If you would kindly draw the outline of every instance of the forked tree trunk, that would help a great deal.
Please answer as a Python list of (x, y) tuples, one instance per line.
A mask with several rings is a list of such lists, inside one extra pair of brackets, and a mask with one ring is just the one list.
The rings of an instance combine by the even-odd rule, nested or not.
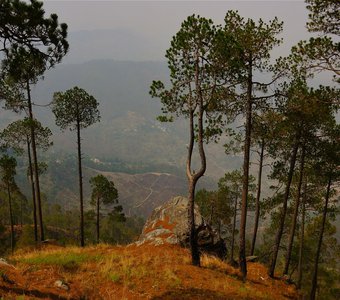
[(36, 197), (35, 192), (35, 188), (33, 174), (32, 162), (30, 144), (28, 136), (27, 139), (27, 149), (29, 164), (29, 174), (31, 186), (32, 195), (33, 209), (34, 230), (34, 234), (35, 242), (39, 241), (38, 240), (38, 236), (37, 219)]
[(15, 243), (14, 230), (13, 218), (12, 205), (11, 196), (10, 187), (8, 183), (7, 185), (8, 200), (9, 204), (9, 215), (11, 231), (11, 252), (13, 255), (14, 249), (14, 241)]
[(237, 196), (235, 197), (234, 208), (233, 220), (232, 231), (231, 249), (230, 254), (230, 262), (233, 266), (235, 262), (234, 257), (234, 247), (236, 224), (237, 210), (238, 198)]
[(298, 216), (300, 201), (302, 184), (303, 180), (304, 167), (305, 155), (305, 146), (302, 147), (300, 162), (300, 171), (298, 185), (297, 195), (295, 203), (294, 212), (291, 225), (288, 243), (287, 253), (286, 254), (286, 259), (283, 274), (286, 275), (288, 274), (289, 266), (291, 258), (292, 249), (294, 241), (294, 237), (295, 233), (297, 220)]
[(294, 145), (291, 156), (290, 161), (289, 171), (288, 174), (286, 187), (283, 201), (283, 205), (281, 215), (280, 217), (278, 230), (275, 238), (275, 242), (268, 274), (270, 277), (274, 277), (275, 268), (281, 240), (283, 232), (285, 220), (287, 209), (288, 200), (290, 192), (290, 188), (293, 176), (295, 166), (296, 158), (299, 146), (299, 142), (297, 141), (300, 139), (297, 139)]
[(262, 174), (263, 164), (264, 154), (264, 150), (265, 144), (264, 139), (262, 139), (261, 144), (261, 148), (259, 165), (258, 180), (257, 190), (256, 201), (255, 213), (254, 228), (252, 241), (250, 255), (253, 256), (254, 254), (256, 242), (258, 228), (260, 212), (260, 200), (261, 194)]
[(302, 200), (302, 204), (301, 202), (302, 207), (301, 224), (299, 252), (298, 267), (298, 271), (297, 288), (300, 289), (301, 289), (302, 276), (302, 263), (303, 259), (304, 241), (304, 235), (305, 215), (305, 206), (307, 195), (307, 178), (304, 183), (304, 188)]
[(81, 121), (77, 120), (77, 136), (78, 164), (79, 183), (80, 203), (80, 243), (81, 247), (85, 247), (84, 228), (84, 222), (83, 203), (83, 191), (82, 172), (82, 165), (81, 150), (81, 146), (80, 127), (80, 122)]
[(310, 296), (310, 300), (315, 300), (316, 295), (317, 281), (318, 271), (318, 267), (321, 250), (324, 231), (327, 214), (328, 205), (330, 194), (332, 180), (332, 176), (330, 175), (329, 177), (325, 199), (325, 203), (323, 211), (322, 220), (319, 237), (316, 254), (314, 266), (314, 270), (313, 274), (311, 291)]
[[(190, 133), (188, 151), (186, 166), (186, 172), (188, 180), (188, 198), (189, 202), (188, 209), (188, 220), (189, 234), (192, 263), (195, 266), (200, 266), (200, 256), (197, 239), (197, 232), (195, 226), (194, 204), (195, 188), (198, 181), (204, 174), (206, 169), (206, 158), (204, 150), (203, 141), (204, 130), (203, 129), (203, 115), (204, 111), (203, 104), (203, 96), (200, 88), (199, 69), (199, 56), (196, 52), (195, 69), (195, 81), (197, 102), (193, 104), (193, 94), (189, 83), (189, 127)], [(197, 173), (191, 170), (193, 149), (195, 140), (194, 125), (194, 117), (196, 106), (198, 109), (197, 114), (198, 118), (197, 123), (197, 143), (200, 160), (200, 168)]]
[(245, 235), (246, 231), (247, 205), (248, 199), (249, 177), (250, 150), (251, 140), (252, 116), (252, 57), (250, 56), (248, 63), (249, 63), (248, 70), (247, 95), (246, 114), (246, 125), (245, 123), (246, 131), (244, 150), (243, 175), (241, 211), (239, 241), (239, 264), (242, 275), (243, 282), (244, 280), (245, 282), (247, 274), (246, 253), (246, 239)]
[[(39, 174), (38, 163), (36, 147), (35, 135), (33, 123), (32, 123), (30, 128), (31, 134), (31, 143), (33, 156), (34, 172), (35, 185), (36, 193), (36, 197), (38, 209), (39, 218), (40, 236), (40, 241), (44, 241), (45, 240), (43, 224), (42, 206), (41, 201), (40, 187), (39, 180)], [(33, 122), (34, 121), (32, 109), (31, 94), (30, 88), (29, 81), (27, 81), (27, 89), (29, 117), (31, 122)]]

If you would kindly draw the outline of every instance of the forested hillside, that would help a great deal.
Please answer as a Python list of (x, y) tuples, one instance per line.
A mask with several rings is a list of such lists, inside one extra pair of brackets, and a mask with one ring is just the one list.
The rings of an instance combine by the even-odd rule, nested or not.
[[(257, 11), (251, 3), (239, 3), (246, 16), (228, 4), (221, 19), (221, 3), (210, 3), (217, 9), (212, 17), (199, 13), (208, 3), (192, 4), (186, 17), (181, 14), (189, 8), (182, 2), (154, 3), (151, 11), (144, 10), (150, 3), (101, 3), (102, 7), (139, 9), (137, 15), (112, 21), (104, 11), (100, 20), (92, 13), (97, 10), (93, 3), (47, 3), (36, 0), (0, 0), (0, 257), (0, 298), (23, 297), (53, 299), (61, 298), (126, 299), (266, 299), (279, 298), (338, 299), (340, 295), (339, 185), (340, 181), (340, 50), (340, 3), (333, 0), (305, 0), (305, 6), (297, 5), (301, 19), (295, 20), (280, 10), (293, 8), (286, 3), (269, 3), (260, 18), (253, 16), (250, 10)], [(156, 59), (166, 33), (178, 14), (170, 14), (175, 7), (182, 17), (163, 51), (164, 61), (144, 61), (154, 53)], [(281, 18), (305, 28), (297, 43), (293, 31), (288, 32)], [(81, 25), (77, 32), (71, 32), (68, 23)], [(118, 22), (114, 30), (104, 29), (111, 22)], [(58, 15), (46, 11), (54, 7), (58, 8)], [(148, 43), (160, 42), (151, 51)], [(146, 18), (137, 23), (143, 10)], [(126, 28), (138, 23), (135, 31)], [(107, 54), (115, 44), (112, 56)], [(95, 23), (101, 28), (92, 30)]]

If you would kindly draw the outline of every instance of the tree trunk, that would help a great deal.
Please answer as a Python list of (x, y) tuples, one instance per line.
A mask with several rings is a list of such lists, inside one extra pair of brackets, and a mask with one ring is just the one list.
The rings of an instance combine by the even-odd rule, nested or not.
[[(188, 221), (190, 245), (192, 260), (192, 264), (195, 266), (200, 266), (200, 255), (197, 240), (197, 234), (195, 226), (194, 204), (195, 188), (198, 181), (204, 174), (206, 169), (206, 160), (203, 143), (203, 137), (204, 133), (203, 126), (203, 115), (204, 111), (203, 104), (203, 95), (202, 95), (199, 70), (199, 56), (196, 52), (195, 69), (195, 83), (197, 94), (197, 103), (193, 103), (191, 87), (189, 83), (189, 126), (190, 134), (186, 167), (186, 172), (189, 185), (188, 197), (189, 201), (188, 212)], [(194, 128), (194, 116), (196, 107), (198, 107), (197, 116), (198, 114), (197, 126), (198, 130), (197, 135), (197, 142), (200, 159), (200, 168), (197, 173), (191, 170), (192, 158), (192, 154), (194, 146), (195, 137)]]
[(210, 212), (209, 225), (212, 226), (213, 222), (214, 207), (215, 203), (216, 202), (212, 201), (211, 204)]
[(97, 244), (99, 244), (100, 234), (100, 220), (99, 216), (100, 208), (99, 197), (97, 197), (96, 208), (97, 206), (97, 215), (96, 228)]
[(235, 233), (236, 225), (237, 209), (238, 199), (236, 195), (235, 199), (234, 208), (233, 222), (232, 231), (231, 252), (230, 255), (230, 261), (234, 266), (234, 249)]
[(12, 207), (11, 194), (9, 184), (7, 184), (8, 201), (9, 203), (9, 216), (10, 220), (11, 234), (11, 251), (12, 255), (14, 251), (14, 241), (15, 243), (14, 232), (13, 216)]
[(253, 237), (251, 247), (250, 255), (253, 256), (254, 254), (255, 247), (257, 234), (259, 221), (260, 211), (260, 200), (261, 192), (262, 174), (263, 164), (264, 154), (264, 150), (265, 144), (264, 139), (262, 139), (261, 144), (261, 148), (259, 166), (258, 180), (257, 193), (256, 200), (255, 215), (254, 226)]
[(246, 239), (245, 235), (246, 231), (247, 204), (248, 198), (249, 173), (250, 153), (251, 138), (252, 116), (252, 57), (250, 56), (248, 63), (249, 63), (248, 70), (247, 95), (246, 114), (246, 122), (245, 126), (246, 128), (246, 132), (244, 150), (243, 175), (242, 199), (241, 206), (240, 230), (239, 245), (239, 263), (243, 281), (245, 281), (247, 276), (246, 253)]
[(85, 247), (84, 230), (84, 222), (83, 203), (83, 191), (82, 172), (82, 166), (81, 151), (81, 147), (80, 128), (80, 123), (78, 119), (77, 121), (77, 131), (78, 159), (78, 164), (79, 182), (80, 202), (80, 243), (81, 247)]
[(322, 222), (319, 237), (316, 254), (314, 268), (313, 276), (312, 281), (312, 285), (310, 297), (311, 300), (315, 300), (316, 294), (317, 282), (318, 270), (318, 266), (321, 250), (324, 231), (327, 214), (328, 205), (330, 194), (332, 180), (332, 176), (330, 174), (328, 182), (326, 195), (325, 199), (325, 203), (323, 211)]
[(39, 241), (38, 240), (38, 236), (37, 219), (36, 197), (35, 192), (35, 188), (33, 174), (32, 162), (31, 155), (30, 144), (28, 136), (27, 138), (27, 149), (29, 164), (29, 172), (31, 187), (32, 194), (33, 210), (34, 229), (34, 234), (35, 242)]
[(271, 260), (270, 267), (268, 271), (268, 275), (273, 278), (275, 270), (277, 258), (284, 227), (285, 220), (287, 209), (288, 200), (290, 192), (290, 188), (293, 176), (295, 165), (297, 153), (299, 147), (299, 143), (297, 139), (293, 148), (290, 160), (290, 163), (286, 187), (283, 202), (283, 206), (279, 222), (279, 227), (275, 238), (275, 242)]
[(283, 274), (286, 275), (288, 274), (289, 267), (291, 256), (294, 239), (295, 232), (299, 209), (301, 193), (301, 189), (303, 180), (304, 165), (305, 157), (305, 146), (302, 147), (300, 162), (300, 171), (298, 185), (297, 195), (295, 203), (294, 211), (290, 232), (288, 244), (288, 249), (287, 249), (285, 265)]
[(305, 206), (307, 195), (307, 180), (305, 180), (304, 185), (304, 190), (302, 200), (302, 204), (301, 202), (302, 207), (301, 226), (299, 252), (298, 267), (298, 271), (297, 288), (300, 289), (301, 289), (302, 276), (302, 262), (303, 258), (304, 242), (304, 235), (305, 215)]
[(197, 238), (197, 234), (195, 226), (194, 204), (194, 200), (195, 188), (196, 183), (192, 180), (193, 181), (189, 181), (189, 197), (188, 195), (189, 201), (189, 237), (192, 260), (192, 264), (195, 266), (200, 266), (200, 255), (198, 247)]
[[(218, 239), (221, 239), (221, 232), (222, 224), (220, 219), (218, 219)], [(212, 238), (212, 243), (214, 243), (213, 236)]]
[[(40, 236), (40, 241), (44, 241), (45, 240), (43, 224), (42, 208), (41, 199), (40, 189), (39, 178), (39, 174), (38, 163), (36, 147), (35, 135), (33, 123), (32, 123), (30, 128), (31, 132), (31, 142), (33, 157), (34, 170), (34, 174), (36, 193), (36, 197), (38, 209), (39, 218)], [(32, 109), (31, 94), (30, 88), (29, 81), (27, 81), (27, 91), (28, 101), (29, 117), (31, 122), (33, 122), (34, 121)]]
[(190, 133), (188, 150), (186, 166), (186, 172), (188, 180), (188, 223), (189, 239), (191, 254), (192, 264), (195, 266), (200, 266), (200, 256), (197, 243), (195, 224), (194, 205), (194, 197), (195, 189), (194, 176), (191, 171), (191, 165), (192, 155), (194, 144), (194, 120), (193, 122), (194, 113), (192, 109), (189, 114), (190, 130)]

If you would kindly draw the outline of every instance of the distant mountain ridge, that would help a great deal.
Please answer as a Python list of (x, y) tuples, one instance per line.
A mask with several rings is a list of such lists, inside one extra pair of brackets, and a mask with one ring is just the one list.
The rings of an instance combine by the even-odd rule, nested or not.
[[(149, 87), (153, 80), (168, 80), (168, 68), (164, 62), (140, 62), (104, 60), (97, 60), (79, 64), (62, 64), (47, 72), (44, 80), (40, 80), (33, 90), (34, 113), (44, 126), (50, 127), (53, 133), (54, 146), (45, 154), (39, 155), (40, 159), (49, 162), (49, 173), (42, 180), (42, 185), (49, 201), (58, 201), (67, 205), (77, 204), (76, 176), (77, 172), (74, 162), (68, 162), (63, 166), (54, 162), (66, 155), (76, 156), (76, 134), (67, 130), (63, 133), (57, 127), (49, 105), (55, 92), (64, 91), (76, 85), (83, 88), (97, 99), (100, 105), (101, 122), (81, 131), (83, 156), (88, 160), (84, 165), (101, 172), (129, 173), (130, 175), (112, 175), (119, 185), (122, 197), (130, 189), (128, 177), (139, 180), (139, 176), (150, 179), (149, 173), (172, 173), (169, 182), (163, 185), (164, 193), (156, 192), (150, 196), (149, 208), (132, 209), (141, 199), (133, 196), (140, 194), (144, 200), (151, 186), (147, 185), (139, 192), (132, 190), (126, 205), (126, 209), (131, 209), (131, 213), (140, 213), (144, 216), (162, 201), (168, 200), (168, 196), (175, 196), (186, 191), (185, 162), (188, 137), (186, 124), (186, 120), (177, 120), (172, 123), (160, 123), (155, 119), (161, 112), (161, 106), (158, 99), (152, 99), (149, 94)], [(211, 143), (207, 147), (207, 157), (208, 163), (204, 186), (214, 188), (218, 179), (227, 171), (240, 166), (241, 157), (226, 157), (222, 144)], [(1, 110), (0, 127), (5, 127), (9, 122), (22, 117)], [(116, 166), (112, 165), (95, 165), (91, 160), (117, 162)], [(89, 193), (88, 178), (84, 181), (85, 189)], [(52, 177), (64, 177), (60, 182)], [(143, 173), (143, 175), (131, 175), (132, 173)], [(167, 176), (162, 175), (161, 183)], [(23, 173), (22, 182), (26, 181)], [(73, 185), (73, 189), (69, 189), (69, 185)]]

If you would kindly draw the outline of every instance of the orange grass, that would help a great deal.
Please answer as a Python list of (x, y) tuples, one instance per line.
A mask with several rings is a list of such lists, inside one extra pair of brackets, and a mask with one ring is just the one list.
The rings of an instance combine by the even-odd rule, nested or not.
[[(189, 251), (178, 246), (164, 245), (160, 246), (144, 245), (140, 246), (132, 245), (126, 247), (102, 245), (83, 248), (71, 247), (67, 248), (55, 247), (27, 253), (21, 252), (9, 258), (15, 264), (15, 268), (7, 267), (0, 265), (0, 273), (15, 283), (8, 283), (0, 276), (0, 295), (5, 299), (16, 299), (24, 294), (24, 299), (128, 299), (277, 299), (298, 299), (299, 296), (292, 285), (287, 285), (284, 281), (268, 279), (265, 267), (257, 263), (248, 263), (248, 281), (244, 284), (240, 279), (239, 271), (222, 261), (212, 256), (202, 255), (202, 268), (191, 266)], [(69, 290), (64, 290), (55, 286), (55, 280), (60, 280), (69, 286)]]

